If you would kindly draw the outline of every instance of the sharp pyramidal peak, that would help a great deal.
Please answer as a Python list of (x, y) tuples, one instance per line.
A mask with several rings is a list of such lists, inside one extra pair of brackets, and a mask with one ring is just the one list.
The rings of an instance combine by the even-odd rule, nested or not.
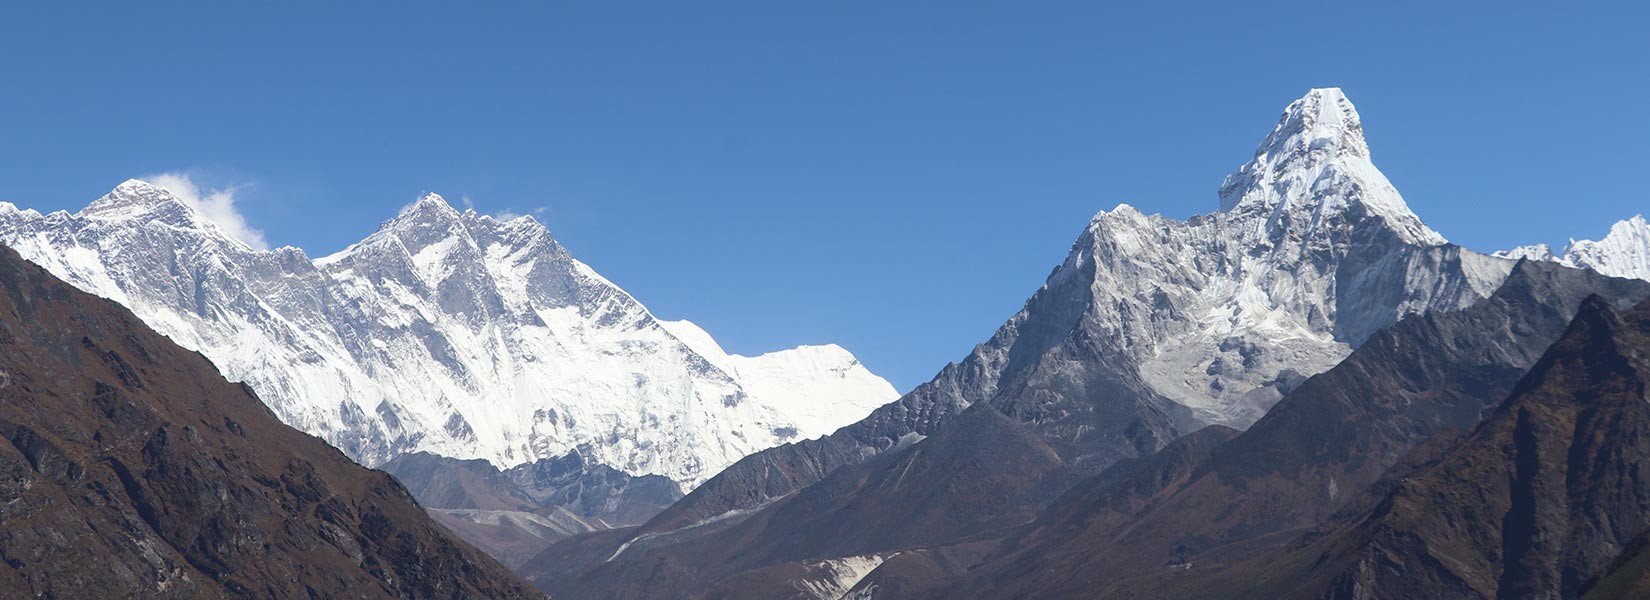
[[(1227, 210), (1178, 222), (1125, 205), (1096, 215), (1046, 282), (1009, 321), (961, 362), (946, 367), (930, 382), (833, 435), (751, 457), (722, 473), (728, 488), (714, 479), (673, 510), (673, 523), (708, 517), (791, 491), (840, 466), (897, 446), (910, 435), (927, 435), (965, 407), (983, 402), (1050, 431), (1056, 444), (1092, 472), (1122, 457), (1146, 454), (1203, 424), (1249, 425), (1299, 382), (1336, 364), (1373, 333), (1409, 315), (1465, 307), (1491, 294), (1516, 262), (1466, 251), (1368, 206), (1403, 206), (1370, 162), (1356, 112), (1337, 90), (1314, 90), (1290, 106), (1256, 154), (1220, 187)], [(762, 471), (756, 496), (747, 495), (751, 469)]]
[[(1130, 578), (1168, 563), (1274, 546), (1330, 516), (1431, 436), (1475, 424), (1558, 335), (1587, 291), (1622, 300), (1644, 297), (1646, 285), (1461, 249), (1425, 225), (1373, 163), (1361, 116), (1339, 89), (1315, 89), (1289, 105), (1252, 157), (1218, 186), (1219, 211), (1178, 222), (1125, 205), (1097, 213), (1041, 288), (990, 339), (910, 393), (831, 435), (758, 452), (738, 461), (638, 528), (560, 541), (520, 568), (539, 587), (560, 594), (618, 593), (652, 598), (647, 589), (694, 590), (706, 597), (758, 597), (795, 583), (845, 590), (898, 589), (900, 597), (991, 597), (1075, 593), (1111, 576), (1123, 597), (1151, 597), (1148, 580)], [(997, 412), (1027, 437), (1048, 448), (1056, 462), (1025, 471), (1026, 479), (995, 489), (945, 483), (925, 502), (959, 506), (999, 506), (999, 515), (1043, 511), (1028, 530), (983, 519), (925, 528), (920, 536), (892, 538), (875, 519), (826, 519), (842, 506), (878, 506), (903, 496), (899, 475), (950, 482), (915, 459), (945, 446), (963, 413)], [(987, 438), (958, 453), (958, 464), (1014, 451)], [(1026, 572), (1040, 572), (1040, 587), (1012, 588)], [(1063, 552), (1073, 553), (1060, 577), (1045, 574)], [(1109, 498), (1109, 515), (1073, 498)], [(1392, 393), (1379, 401), (1344, 394), (1352, 389)], [(1185, 507), (1143, 514), (1135, 512), (1164, 503)], [(830, 528), (796, 530), (817, 518)], [(1218, 517), (1191, 509), (1224, 506)], [(933, 587), (954, 578), (965, 585)]]

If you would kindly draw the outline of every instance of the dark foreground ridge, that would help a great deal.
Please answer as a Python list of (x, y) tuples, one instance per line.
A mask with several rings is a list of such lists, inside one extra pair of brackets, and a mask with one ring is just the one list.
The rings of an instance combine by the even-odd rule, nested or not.
[[(1044, 597), (1083, 596), (1091, 591), (1112, 598), (1229, 597), (1247, 581), (1222, 574), (1249, 568), (1255, 576), (1265, 567), (1243, 563), (1254, 555), (1271, 558), (1338, 512), (1366, 508), (1390, 483), (1383, 480), (1444, 449), (1507, 399), (1523, 376), (1563, 334), (1587, 296), (1598, 294), (1625, 308), (1644, 300), (1650, 292), (1645, 282), (1610, 278), (1554, 264), (1521, 263), (1492, 297), (1463, 311), (1416, 316), (1380, 333), (1342, 363), (1298, 388), (1243, 434), (1213, 450), (1206, 461), (1153, 489), (1132, 490), (1107, 484), (1104, 478), (1084, 483), (994, 550), (991, 556), (925, 597), (995, 598), (1027, 593)], [(1084, 502), (1084, 495), (1110, 497), (1106, 503)]]
[(1343, 514), (1280, 554), (1239, 566), (1227, 578), (1245, 580), (1251, 598), (1324, 598), (1333, 600), (1380, 597), (1531, 598), (1644, 598), (1647, 591), (1643, 545), (1650, 528), (1650, 381), (1650, 301), (1620, 315), (1596, 296), (1585, 304), (1563, 338), (1553, 346), (1494, 415), (1447, 451), (1396, 478), (1390, 489), (1372, 496), (1366, 509)]
[(122, 306), (73, 289), (5, 247), (0, 250), (0, 524), (0, 596), (52, 598), (248, 597), (275, 598), (541, 598), (501, 565), (454, 538), (426, 516), (405, 488), (387, 474), (360, 467), (322, 441), (283, 425), (247, 387), (225, 381), (211, 363), (152, 331)]

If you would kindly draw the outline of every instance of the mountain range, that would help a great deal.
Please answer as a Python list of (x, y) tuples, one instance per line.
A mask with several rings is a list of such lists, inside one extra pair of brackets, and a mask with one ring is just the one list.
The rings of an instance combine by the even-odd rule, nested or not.
[[(1185, 461), (1170, 451), (1128, 464), (1074, 487), (1025, 527), (1008, 533), (965, 574), (915, 597), (999, 597), (1006, 594), (1083, 595), (1092, 590), (1105, 596), (1131, 598), (1237, 596), (1236, 589), (1258, 598), (1287, 596), (1271, 586), (1270, 572), (1293, 545), (1318, 538), (1317, 526), (1367, 510), (1433, 457), (1449, 453), (1462, 435), (1499, 410), (1588, 301), (1625, 309), (1650, 297), (1650, 286), (1641, 281), (1605, 278), (1580, 271), (1527, 263), (1519, 266), (1492, 298), (1461, 311), (1416, 316), (1380, 333), (1338, 366), (1302, 385), (1257, 424)], [(1299, 596), (1317, 597), (1325, 588), (1302, 585)]]
[(257, 251), (234, 238), (167, 189), (131, 179), (79, 211), (44, 214), (0, 202), (0, 240), (76, 287), (126, 305), (158, 331), (212, 359), (227, 378), (249, 384), (287, 424), (317, 435), (365, 466), (377, 466), (403, 454), (424, 451), (459, 459), (484, 458), (500, 469), (571, 456), (633, 476), (660, 475), (688, 489), (745, 455), (774, 445), (830, 433), (898, 395), (839, 345), (806, 346), (752, 357), (728, 354), (692, 322), (659, 320), (634, 298), (572, 256), (532, 216), (503, 220), (453, 207), (436, 194), (424, 195), (365, 239), (335, 254), (315, 259), (294, 247)]
[(543, 598), (504, 567), (432, 523), (405, 488), (385, 473), (363, 468), (321, 440), (285, 426), (247, 386), (226, 381), (209, 360), (160, 336), (122, 306), (77, 290), (7, 249), (0, 248), (0, 433), (0, 595), (12, 598), (340, 598)]
[[(1359, 113), (1338, 89), (1316, 89), (1289, 105), (1253, 157), (1220, 185), (1218, 211), (1179, 222), (1124, 206), (1097, 214), (1047, 281), (993, 337), (912, 392), (829, 436), (782, 445), (742, 459), (639, 527), (586, 534), (557, 542), (517, 570), (546, 591), (576, 597), (856, 598), (905, 597), (1208, 597), (1200, 564), (1236, 569), (1242, 558), (1270, 554), (1346, 507), (1360, 506), (1413, 451), (1480, 423), (1564, 330), (1589, 293), (1620, 309), (1650, 294), (1646, 283), (1604, 275), (1644, 272), (1644, 238), (1621, 234), (1591, 245), (1589, 269), (1478, 253), (1450, 244), (1418, 218), (1372, 161)], [(1200, 576), (1160, 582), (1191, 571)]]
[(1341, 361), (1364, 338), (1410, 314), (1463, 308), (1492, 293), (1516, 262), (1451, 246), (1418, 219), (1370, 160), (1360, 118), (1340, 90), (1323, 88), (1291, 104), (1251, 160), (1220, 185), (1221, 211), (1181, 221), (1145, 214), (1127, 205), (1095, 215), (1068, 255), (1018, 313), (960, 363), (946, 366), (934, 379), (861, 421), (823, 438), (784, 446), (744, 459), (694, 491), (657, 525), (679, 525), (752, 506), (792, 492), (841, 466), (912, 444), (972, 404), (987, 403), (1048, 435), (1079, 470), (1094, 473), (1119, 459), (1150, 454), (1180, 436), (1212, 423), (1246, 427), (1295, 385)]
[[(16, 350), (0, 367), (0, 431), (11, 443), (10, 524), (0, 544), (5, 588), (64, 595), (63, 581), (105, 584), (128, 593), (409, 596), (532, 596), (504, 567), (556, 597), (825, 599), (1066, 597), (1169, 598), (1627, 597), (1650, 589), (1649, 445), (1650, 229), (1641, 215), (1617, 223), (1604, 239), (1483, 254), (1453, 244), (1425, 224), (1373, 162), (1361, 116), (1341, 90), (1324, 87), (1291, 102), (1249, 159), (1219, 185), (1217, 210), (1180, 221), (1122, 205), (1094, 216), (1040, 288), (987, 340), (903, 397), (837, 345), (808, 346), (751, 357), (730, 354), (693, 322), (663, 320), (569, 253), (533, 218), (494, 219), (425, 194), (359, 243), (316, 260), (294, 247), (260, 251), (236, 240), (168, 189), (131, 179), (80, 211), (43, 214), (0, 202), (0, 270), (13, 312), (0, 315), (0, 341)], [(115, 554), (113, 575), (93, 577), (29, 548), (41, 545)]]

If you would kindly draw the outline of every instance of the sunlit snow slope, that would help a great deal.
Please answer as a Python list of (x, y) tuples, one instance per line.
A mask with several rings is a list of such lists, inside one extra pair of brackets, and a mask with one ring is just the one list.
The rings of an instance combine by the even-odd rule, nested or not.
[(634, 298), (573, 257), (531, 216), (504, 221), (454, 208), (433, 193), (420, 199), (363, 241), (316, 261), (292, 246), (262, 252), (237, 241), (161, 187), (131, 179), (79, 212), (42, 214), (0, 202), (0, 240), (77, 287), (124, 304), (162, 333), (212, 359), (228, 378), (248, 382), (285, 422), (329, 441), (363, 464), (376, 465), (402, 453), (422, 450), (459, 458), (484, 458), (504, 467), (572, 452), (632, 474), (659, 474), (691, 487), (754, 450), (831, 432), (898, 396), (895, 390), (838, 346), (807, 346), (754, 357), (728, 355), (702, 330), (688, 322), (662, 323)]
[(1590, 269), (1609, 276), (1650, 280), (1650, 225), (1641, 214), (1616, 223), (1602, 240), (1573, 240), (1561, 254), (1556, 254), (1545, 244), (1522, 246), (1495, 254), (1504, 257), (1554, 261), (1569, 266)]

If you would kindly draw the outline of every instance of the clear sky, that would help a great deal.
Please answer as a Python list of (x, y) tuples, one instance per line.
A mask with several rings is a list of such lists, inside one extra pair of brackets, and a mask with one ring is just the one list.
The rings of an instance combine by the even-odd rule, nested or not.
[(232, 190), (235, 210), (273, 245), (296, 245), (319, 257), (362, 237), (425, 190), (491, 213), (536, 213), (573, 252), (664, 317), (694, 319), (734, 352), (755, 353), (803, 343), (839, 342), (904, 391), (981, 342), (1035, 290), (1094, 212), (1123, 202), (1178, 218), (1214, 210), (1222, 177), (1249, 157), (1285, 105), (1313, 86), (1341, 86), (1360, 108), (1375, 160), (1426, 222), (1452, 240), (1478, 250), (1602, 235), (1614, 221), (1650, 210), (1645, 185), (1650, 166), (1650, 16), (1639, 4), (1306, 2), (1162, 3), (1117, 10), (1092, 2), (655, 2), (446, 3), (6, 3), (0, 19), (0, 199), (39, 209), (79, 208), (128, 177), (180, 172), (206, 189)]

